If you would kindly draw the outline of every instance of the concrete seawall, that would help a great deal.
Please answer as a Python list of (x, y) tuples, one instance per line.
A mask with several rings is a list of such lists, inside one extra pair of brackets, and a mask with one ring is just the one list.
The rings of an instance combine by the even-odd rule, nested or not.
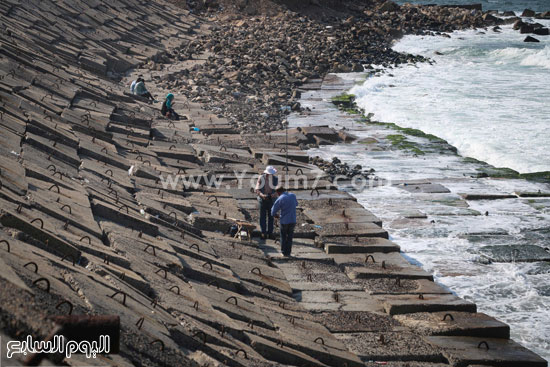
[[(428, 167), (430, 159), (438, 160), (438, 154), (457, 156), (455, 150), (442, 140), (414, 138), (427, 135), (421, 132), (404, 129), (388, 123), (371, 122), (351, 105), (342, 105), (340, 96), (356, 84), (364, 80), (364, 74), (333, 74), (322, 80), (314, 80), (304, 86), (301, 102), (307, 112), (293, 114), (289, 118), (290, 128), (307, 129), (322, 126), (335, 128), (357, 138), (359, 143), (342, 145), (338, 150), (329, 146), (316, 148), (309, 155), (314, 156), (320, 153), (326, 159), (341, 152), (361, 160), (343, 159), (351, 165), (367, 163), (371, 160), (380, 160), (386, 164), (381, 177), (400, 177), (390, 182), (374, 175), (368, 183), (359, 183), (360, 190), (356, 191), (350, 180), (340, 180), (341, 188), (345, 189), (362, 199), (362, 205), (375, 211), (401, 213), (391, 224), (399, 228), (433, 226), (435, 221), (429, 222), (430, 217), (437, 217), (437, 211), (430, 213), (422, 202), (430, 199), (441, 204), (456, 194), (446, 187), (446, 181), (428, 169), (424, 174), (412, 162), (409, 168), (406, 160), (420, 161), (424, 154), (420, 149), (428, 153), (421, 165)], [(483, 341), (479, 337), (498, 338), (497, 343), (510, 346), (510, 326), (481, 313), (461, 313), (462, 321), (473, 326), (456, 330), (436, 331), (440, 327), (446, 329), (445, 320), (449, 320), (452, 314), (438, 312), (438, 307), (452, 309), (452, 303), (442, 297), (451, 290), (431, 282), (434, 278), (424, 278), (422, 274), (416, 274), (420, 269), (398, 256), (406, 265), (414, 269), (404, 276), (409, 279), (422, 279), (424, 286), (430, 284), (430, 290), (424, 290), (434, 296), (427, 303), (414, 298), (413, 294), (425, 299), (421, 284), (416, 290), (393, 288), (379, 289), (379, 284), (366, 284), (365, 291), (384, 300), (384, 310), (416, 333), (442, 336), (440, 346), (446, 346), (451, 350), (460, 345), (464, 348), (464, 355), (471, 353), (483, 358), (483, 351), (469, 352), (466, 344)], [(444, 215), (450, 219), (454, 215), (483, 215), (468, 207), (467, 201), (514, 199), (521, 205), (522, 190), (501, 192), (492, 187), (490, 183), (484, 184), (474, 177), (458, 178), (451, 172), (447, 181), (452, 188), (460, 181), (462, 190), (470, 184), (474, 191), (461, 193), (456, 196), (464, 205), (453, 201), (454, 213), (449, 207)], [(355, 266), (363, 266), (361, 270), (348, 266), (341, 267), (351, 279), (400, 278), (406, 266), (382, 274), (371, 270), (376, 266), (373, 258), (357, 254), (343, 259), (336, 255), (332, 255), (336, 264), (355, 260)], [(517, 256), (513, 257), (502, 255), (506, 251), (512, 251), (509, 246), (504, 246), (497, 251), (487, 254), (488, 261), (504, 262), (508, 261), (531, 262), (546, 262), (549, 254), (542, 247), (525, 245), (521, 250), (516, 249)], [(351, 213), (347, 204), (337, 207), (316, 223), (321, 225), (334, 222), (334, 218), (339, 217), (341, 221), (351, 223), (357, 220)], [(386, 204), (383, 198), (372, 201), (368, 199), (376, 196), (377, 188), (384, 186), (403, 190), (404, 195)], [(402, 134), (415, 143), (405, 146), (392, 144), (393, 134)], [(329, 256), (333, 253), (347, 253), (348, 249), (325, 243), (325, 249)], [(527, 190), (538, 185), (524, 181), (523, 188)], [(385, 261), (386, 251), (374, 250)], [(396, 298), (400, 300), (394, 309), (388, 306)], [(405, 171), (396, 175), (387, 173), (401, 168)], [(478, 170), (484, 171), (486, 166), (479, 162)], [(517, 182), (507, 187), (520, 187), (522, 182)], [(356, 249), (357, 242), (349, 241), (350, 245)], [(443, 305), (434, 306), (438, 297)], [(539, 190), (542, 198), (549, 192)], [(537, 186), (545, 190), (547, 184), (541, 184)], [(363, 268), (372, 261), (370, 270)], [(410, 179), (405, 178), (410, 169)], [(463, 207), (462, 213), (455, 207)], [(372, 193), (364, 195), (361, 190)], [(418, 175), (426, 177), (433, 177), (420, 179)], [(501, 180), (504, 187), (507, 180)], [(438, 338), (431, 337), (430, 342)], [(453, 164), (449, 159), (446, 164)]]

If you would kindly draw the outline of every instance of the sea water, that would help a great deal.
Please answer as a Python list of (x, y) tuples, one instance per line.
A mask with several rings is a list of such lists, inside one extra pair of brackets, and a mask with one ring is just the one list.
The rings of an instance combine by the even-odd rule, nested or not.
[[(460, 193), (476, 192), (509, 193), (516, 191), (549, 192), (550, 185), (518, 180), (470, 179), (471, 168), (460, 156), (431, 154), (415, 157), (409, 153), (396, 151), (382, 152), (369, 152), (362, 143), (354, 143), (320, 147), (309, 151), (312, 156), (319, 156), (328, 160), (335, 156), (351, 166), (359, 164), (366, 168), (375, 168), (377, 177), (389, 182), (397, 180), (427, 180), (441, 183), (450, 190), (450, 194), (413, 194), (397, 186), (391, 185), (376, 186), (362, 191), (352, 191), (358, 202), (382, 220), (384, 229), (388, 231), (391, 240), (398, 244), (408, 260), (433, 274), (435, 281), (447, 287), (460, 297), (477, 304), (478, 310), (510, 325), (512, 339), (550, 361), (550, 263), (542, 262), (487, 263), (482, 251), (485, 246), (530, 245), (550, 247), (550, 198), (468, 201), (469, 207), (460, 206), (465, 202), (457, 199)], [(348, 126), (350, 132), (362, 139), (377, 135), (376, 131), (355, 131)], [(427, 214), (427, 219), (411, 220), (404, 219), (404, 214), (419, 212)]]
[[(550, 263), (540, 262), (487, 263), (481, 250), (486, 246), (536, 245), (545, 248), (550, 247), (550, 198), (468, 201), (468, 207), (461, 207), (460, 194), (473, 192), (512, 193), (516, 191), (550, 192), (550, 185), (522, 180), (472, 179), (478, 166), (458, 156), (433, 153), (417, 156), (405, 151), (369, 151), (362, 142), (319, 147), (308, 152), (329, 160), (335, 156), (352, 166), (359, 164), (366, 168), (374, 168), (378, 177), (384, 180), (427, 180), (441, 183), (450, 190), (449, 194), (412, 194), (396, 186), (384, 185), (352, 193), (360, 203), (382, 220), (391, 240), (399, 244), (407, 259), (434, 274), (435, 280), (460, 296), (477, 304), (479, 312), (484, 312), (510, 325), (513, 339), (550, 361)], [(525, 36), (506, 25), (497, 33), (491, 29), (454, 32), (449, 37), (425, 37), (407, 36), (393, 46), (397, 51), (424, 55), (434, 59), (432, 64), (407, 65), (385, 70), (380, 76), (371, 76), (360, 83), (356, 74), (339, 75), (349, 79), (348, 85), (356, 84), (349, 92), (357, 95), (357, 104), (368, 113), (375, 113), (373, 119), (419, 129), (444, 138), (458, 148), (460, 154), (476, 158), (500, 167), (509, 167), (522, 172), (550, 171), (550, 37), (539, 37), (541, 44), (523, 43)], [(389, 132), (376, 131), (378, 125), (372, 125), (366, 130), (330, 107), (330, 97), (342, 92), (330, 89), (305, 93), (301, 98), (315, 97), (301, 104), (314, 110), (314, 117), (300, 116), (289, 119), (291, 126), (303, 126), (311, 123), (326, 124), (339, 128), (345, 126), (360, 139), (383, 136)], [(427, 214), (426, 220), (405, 220), (404, 214), (417, 211)]]
[[(367, 112), (374, 113), (374, 120), (395, 123), (403, 127), (417, 128), (445, 139), (459, 150), (460, 154), (487, 162), (497, 167), (507, 167), (523, 173), (550, 171), (550, 36), (535, 36), (541, 43), (523, 43), (526, 35), (514, 30), (509, 25), (496, 32), (492, 29), (459, 31), (450, 34), (450, 38), (429, 36), (406, 36), (393, 46), (396, 51), (422, 55), (433, 59), (432, 64), (427, 63), (401, 66), (386, 71), (385, 75), (370, 78), (350, 91), (357, 96), (357, 104)], [(550, 20), (537, 20), (546, 26), (550, 26)]]
[(511, 11), (517, 11), (521, 12), (525, 9), (531, 9), (539, 12), (550, 11), (550, 5), (548, 0), (411, 0), (397, 0), (397, 4), (411, 3), (427, 5), (428, 4), (451, 5), (461, 5), (478, 3), (482, 5), (484, 11), (490, 10)]
[[(393, 46), (396, 51), (427, 56), (434, 62), (392, 68), (353, 87), (350, 92), (357, 96), (357, 104), (368, 113), (374, 113), (373, 119), (419, 129), (443, 138), (456, 147), (461, 155), (475, 158), (498, 167), (509, 167), (522, 173), (550, 171), (550, 36), (535, 36), (541, 43), (524, 43), (525, 36), (508, 25), (496, 32), (492, 29), (459, 31), (450, 34), (450, 38), (438, 36), (406, 36)], [(526, 200), (518, 199), (470, 202), (470, 208), (490, 216), (448, 216), (437, 213), (454, 210), (429, 196), (411, 195), (395, 187), (389, 186), (354, 194), (361, 203), (384, 221), (384, 226), (410, 259), (434, 274), (437, 281), (447, 286), (463, 298), (474, 301), (480, 310), (511, 325), (512, 338), (550, 361), (550, 263), (503, 263), (483, 264), (480, 260), (480, 248), (489, 245), (511, 245), (532, 244), (548, 248), (550, 244), (550, 199)], [(314, 152), (326, 158), (337, 155), (345, 162), (375, 168), (379, 176), (386, 179), (446, 179), (463, 175), (464, 169), (460, 162), (451, 157), (407, 158), (400, 160), (379, 158), (373, 159), (361, 148), (334, 146)], [(509, 192), (520, 190), (548, 191), (548, 186), (519, 180), (484, 180), (479, 189)], [(484, 8), (520, 11), (527, 6), (537, 11), (550, 10), (550, 1), (508, 2), (500, 0), (492, 7), (484, 2)], [(433, 228), (400, 223), (403, 207), (416, 209), (429, 214), (429, 219), (435, 222)], [(477, 182), (444, 182), (453, 194), (475, 190)], [(524, 19), (538, 22), (550, 27), (549, 20)]]

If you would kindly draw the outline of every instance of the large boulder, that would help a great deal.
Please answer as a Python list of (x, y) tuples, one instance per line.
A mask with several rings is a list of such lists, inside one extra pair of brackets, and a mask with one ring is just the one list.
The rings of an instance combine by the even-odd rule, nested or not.
[(533, 25), (529, 24), (523, 24), (520, 28), (520, 32), (521, 34), (534, 33), (535, 29)]
[(364, 69), (361, 63), (354, 63), (352, 66), (352, 72), (363, 72), (364, 70)]
[(523, 17), (534, 17), (536, 14), (536, 12), (530, 9), (525, 9), (522, 14)]
[(519, 17), (511, 17), (507, 18), (500, 18), (500, 19), (499, 23), (508, 25), (509, 24), (513, 25), (514, 24), (519, 20), (521, 20), (521, 18)]
[(513, 28), (514, 30), (518, 30), (524, 25), (526, 24), (520, 19), (519, 19), (514, 23)]
[(391, 28), (388, 33), (392, 38), (397, 38), (397, 39), (402, 37), (403, 36), (403, 32), (402, 29), (398, 28)]
[(393, 12), (399, 10), (399, 5), (392, 1), (387, 1), (378, 7), (378, 11), (383, 13), (384, 12)]
[(529, 36), (527, 36), (524, 41), (525, 42), (532, 42), (536, 43), (540, 42), (539, 40), (533, 37)]
[(482, 18), (484, 21), (493, 23), (498, 21), (498, 18), (489, 13), (485, 13), (482, 17)]
[(550, 35), (550, 29), (548, 28), (538, 28), (533, 31), (533, 33), (537, 35), (541, 35), (545, 36)]

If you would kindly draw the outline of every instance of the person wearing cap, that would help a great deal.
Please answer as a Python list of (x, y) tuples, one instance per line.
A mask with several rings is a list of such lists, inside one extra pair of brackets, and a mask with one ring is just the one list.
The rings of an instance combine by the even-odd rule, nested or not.
[(276, 190), (278, 197), (271, 209), (271, 215), (278, 217), (278, 212), (281, 211), (279, 223), (280, 223), (280, 235), (281, 251), (284, 257), (290, 257), (292, 247), (293, 235), (296, 224), (296, 210), (298, 203), (295, 194), (287, 192), (284, 187), (279, 186)]
[(271, 209), (276, 195), (275, 190), (278, 184), (278, 177), (276, 176), (277, 170), (272, 166), (267, 166), (263, 173), (258, 178), (255, 189), (258, 199), (260, 211), (260, 225), (263, 239), (268, 238), (273, 238), (273, 233), (274, 221), (271, 213)]

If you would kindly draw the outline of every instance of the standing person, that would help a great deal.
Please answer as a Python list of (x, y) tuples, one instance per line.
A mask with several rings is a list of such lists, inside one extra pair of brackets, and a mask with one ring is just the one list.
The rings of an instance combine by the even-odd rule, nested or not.
[(135, 94), (144, 97), (148, 98), (152, 101), (155, 101), (154, 98), (148, 90), (146, 89), (143, 78), (138, 78), (135, 85), (134, 90)]
[(271, 210), (275, 196), (275, 189), (278, 184), (278, 179), (275, 175), (278, 171), (272, 166), (267, 166), (263, 173), (258, 178), (256, 185), (255, 191), (258, 197), (260, 212), (260, 224), (262, 235), (262, 239), (273, 238), (273, 224), (274, 222)]
[(293, 235), (296, 223), (296, 210), (298, 203), (295, 194), (287, 192), (281, 185), (276, 190), (278, 198), (272, 206), (271, 213), (274, 217), (278, 217), (279, 210), (281, 211), (280, 220), (280, 233), (281, 251), (284, 257), (290, 257), (292, 246)]
[(161, 112), (162, 115), (170, 119), (177, 120), (179, 120), (179, 116), (173, 109), (174, 101), (173, 103), (174, 97), (173, 93), (169, 93), (166, 97), (166, 98), (162, 105)]

